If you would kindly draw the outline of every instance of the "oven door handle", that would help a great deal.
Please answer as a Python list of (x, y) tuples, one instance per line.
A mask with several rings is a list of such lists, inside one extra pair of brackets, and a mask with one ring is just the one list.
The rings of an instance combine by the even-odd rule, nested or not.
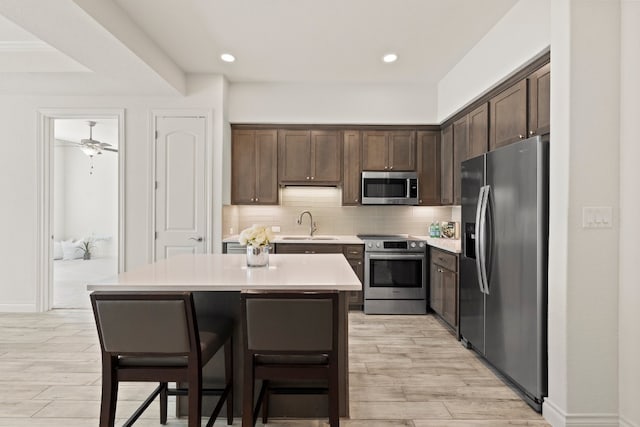
[(383, 260), (400, 260), (404, 259), (411, 260), (422, 259), (426, 259), (426, 254), (367, 254), (368, 259)]

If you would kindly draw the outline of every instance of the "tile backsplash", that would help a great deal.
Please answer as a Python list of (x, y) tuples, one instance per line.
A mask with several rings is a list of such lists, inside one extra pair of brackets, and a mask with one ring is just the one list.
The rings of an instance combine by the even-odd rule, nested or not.
[(316, 234), (329, 234), (354, 235), (364, 233), (405, 234), (424, 235), (428, 234), (428, 226), (433, 221), (460, 221), (460, 207), (376, 206), (341, 206), (342, 189), (329, 187), (288, 187), (280, 189), (280, 206), (266, 206), (228, 205), (223, 207), (223, 236), (235, 234), (253, 224), (260, 224), (280, 227), (280, 234), (307, 234), (309, 230), (309, 220), (306, 215), (301, 226), (295, 222), (303, 210), (310, 210), (317, 225)]

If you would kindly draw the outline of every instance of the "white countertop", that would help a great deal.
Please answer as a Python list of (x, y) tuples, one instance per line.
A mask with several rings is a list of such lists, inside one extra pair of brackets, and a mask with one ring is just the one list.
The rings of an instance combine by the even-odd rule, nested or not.
[(236, 291), (248, 289), (260, 289), (275, 290), (280, 289), (357, 291), (362, 289), (361, 283), (342, 254), (314, 254), (313, 256), (301, 254), (273, 254), (269, 256), (269, 267), (246, 268), (246, 256), (241, 254), (199, 254), (197, 255), (180, 255), (140, 267), (105, 280), (87, 285), (87, 290), (116, 291)]
[[(322, 244), (361, 244), (365, 243), (361, 239), (354, 235), (342, 235), (314, 236), (316, 239), (311, 239), (307, 236), (278, 235), (273, 243), (299, 243)], [(426, 241), (429, 246), (455, 253), (461, 253), (461, 239), (455, 239), (434, 238), (426, 236), (421, 236), (411, 235), (417, 239)], [(237, 243), (239, 235), (232, 235), (223, 239), (223, 243)]]
[[(298, 243), (329, 244), (363, 244), (363, 241), (354, 235), (317, 235), (310, 237), (307, 235), (276, 235), (275, 240), (271, 243)], [(223, 239), (223, 243), (238, 243), (239, 239), (239, 235), (232, 235)]]
[(428, 245), (433, 247), (454, 253), (461, 253), (461, 239), (454, 239), (434, 238), (426, 236), (413, 236), (419, 239), (426, 241)]

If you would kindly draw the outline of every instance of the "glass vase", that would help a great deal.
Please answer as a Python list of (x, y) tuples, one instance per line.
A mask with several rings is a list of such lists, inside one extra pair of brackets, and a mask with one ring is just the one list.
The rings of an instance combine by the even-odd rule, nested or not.
[(247, 257), (247, 267), (264, 267), (268, 266), (269, 260), (269, 246), (247, 246), (246, 259)]

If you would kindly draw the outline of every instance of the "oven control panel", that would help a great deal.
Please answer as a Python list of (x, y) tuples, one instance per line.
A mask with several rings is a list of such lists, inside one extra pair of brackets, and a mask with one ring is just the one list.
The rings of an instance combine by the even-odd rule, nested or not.
[(417, 240), (370, 240), (365, 242), (365, 250), (371, 252), (385, 252), (389, 251), (398, 252), (424, 252), (426, 246), (425, 242)]

